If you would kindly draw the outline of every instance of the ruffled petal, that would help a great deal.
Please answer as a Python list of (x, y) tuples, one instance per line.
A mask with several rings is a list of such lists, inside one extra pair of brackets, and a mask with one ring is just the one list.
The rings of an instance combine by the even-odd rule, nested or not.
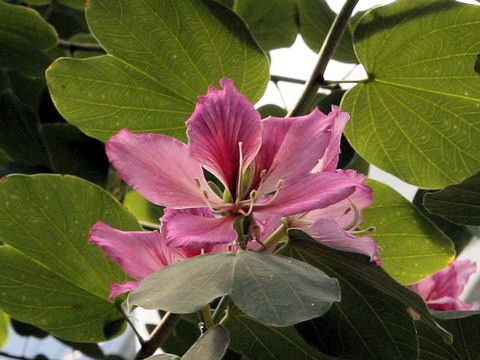
[(112, 283), (110, 287), (109, 298), (110, 299), (112, 299), (126, 292), (134, 291), (138, 288), (139, 284), (139, 282), (135, 281), (125, 281), (124, 283), (120, 284), (116, 283)]
[(311, 173), (296, 182), (286, 182), (275, 197), (271, 200), (268, 200), (264, 203), (260, 202), (254, 206), (254, 211), (261, 212), (266, 212), (282, 216), (288, 216), (319, 208), (324, 208), (345, 199), (355, 191), (357, 183), (349, 177), (339, 173)]
[(432, 309), (439, 310), (460, 310), (471, 309), (471, 306), (462, 302), (459, 297), (462, 293), (467, 282), (470, 277), (476, 270), (476, 263), (466, 259), (464, 260), (456, 260), (449, 266), (414, 284), (407, 286), (411, 289), (417, 292), (426, 302)]
[(186, 123), (188, 127), (187, 134), (189, 138), (189, 146), (192, 154), (197, 159), (210, 171), (216, 176), (233, 192), (237, 181), (240, 155), (238, 142), (242, 142), (243, 170), (249, 165), (257, 153), (261, 145), (261, 122), (260, 116), (253, 106), (236, 88), (232, 80), (226, 79), (220, 79), (222, 91), (210, 86), (206, 95), (200, 97), (193, 114)]
[(292, 220), (292, 226), (301, 228), (313, 238), (323, 244), (339, 250), (358, 253), (369, 256), (371, 260), (379, 264), (382, 262), (376, 256), (379, 252), (379, 248), (376, 242), (372, 237), (368, 236), (357, 237), (346, 231), (335, 221), (330, 219), (318, 219), (311, 225), (303, 223), (299, 221)]
[[(106, 152), (111, 162), (127, 183), (153, 203), (163, 206), (182, 208), (187, 207), (205, 207), (205, 202), (202, 197), (202, 191), (206, 191), (212, 204), (222, 202), (213, 192), (207, 184), (204, 178), (201, 166), (189, 153), (187, 145), (173, 138), (164, 135), (150, 134), (134, 134), (127, 129), (123, 129), (109, 140), (106, 145)], [(199, 180), (201, 191), (197, 185)]]
[(165, 235), (168, 245), (174, 247), (187, 247), (191, 249), (199, 249), (218, 244), (224, 244), (231, 243), (237, 239), (237, 232), (232, 228), (236, 217), (228, 216), (218, 218), (202, 215), (194, 214), (166, 208), (164, 216), (161, 218), (162, 226), (162, 231)]
[(274, 190), (279, 180), (290, 182), (300, 181), (306, 175), (310, 173), (324, 154), (330, 140), (335, 114), (327, 115), (316, 109), (310, 114), (305, 116), (288, 118), (280, 118), (270, 117), (263, 120), (262, 145), (255, 162), (258, 179), (262, 170), (266, 170), (266, 176), (259, 192), (264, 195)]
[(335, 171), (339, 160), (341, 137), (346, 124), (350, 118), (349, 114), (345, 112), (342, 112), (338, 106), (332, 106), (332, 112), (328, 115), (335, 118), (330, 140), (326, 149), (324, 155), (315, 168), (315, 170), (322, 171)]
[[(363, 216), (363, 212), (373, 201), (373, 190), (362, 182), (366, 179), (366, 176), (353, 170), (337, 170), (337, 173), (341, 173), (348, 176), (356, 182), (355, 191), (347, 198), (339, 202), (325, 208), (313, 210), (301, 216), (305, 220), (314, 221), (321, 218), (326, 218), (335, 220), (343, 228), (354, 228), (362, 222)], [(353, 205), (357, 209), (357, 213), (353, 208)]]
[(155, 272), (163, 267), (192, 256), (192, 254), (188, 254), (182, 249), (171, 248), (167, 246), (165, 239), (161, 233), (157, 231), (123, 231), (115, 229), (102, 222), (97, 222), (90, 231), (90, 241), (97, 246), (102, 247), (108, 257), (113, 261), (117, 262), (122, 269), (130, 276), (136, 279), (140, 280)]

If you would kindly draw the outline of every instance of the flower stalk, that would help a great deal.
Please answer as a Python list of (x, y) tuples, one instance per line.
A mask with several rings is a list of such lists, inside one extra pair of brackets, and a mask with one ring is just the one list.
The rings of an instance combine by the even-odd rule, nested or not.
[(358, 2), (358, 0), (346, 0), (345, 4), (334, 20), (319, 52), (318, 60), (309, 80), (307, 82), (303, 92), (296, 104), (288, 113), (287, 117), (303, 115), (310, 112), (314, 106), (313, 102), (316, 94), (321, 86), (325, 84), (324, 75), (326, 68), (334, 53), (346, 28), (354, 8)]

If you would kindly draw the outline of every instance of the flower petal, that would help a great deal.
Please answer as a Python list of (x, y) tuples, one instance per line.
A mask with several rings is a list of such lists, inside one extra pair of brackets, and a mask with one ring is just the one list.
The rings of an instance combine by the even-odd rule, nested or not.
[(111, 162), (125, 180), (130, 185), (150, 201), (159, 205), (173, 207), (204, 207), (205, 203), (195, 179), (199, 179), (202, 190), (207, 191), (210, 200), (214, 203), (220, 201), (207, 184), (204, 178), (201, 166), (189, 153), (187, 145), (173, 138), (164, 135), (150, 134), (134, 134), (127, 129), (123, 129), (109, 140), (106, 145), (106, 152)]
[[(362, 213), (364, 209), (371, 205), (373, 201), (373, 193), (371, 188), (362, 182), (366, 179), (365, 175), (358, 173), (353, 170), (337, 170), (337, 173), (341, 173), (348, 176), (357, 183), (355, 187), (355, 191), (347, 198), (325, 208), (316, 209), (302, 215), (302, 219), (312, 221), (322, 218), (332, 219), (338, 222), (342, 228), (356, 228), (362, 221)], [(357, 212), (351, 207), (356, 206)]]
[(257, 153), (261, 145), (261, 122), (260, 116), (253, 106), (236, 88), (232, 80), (226, 79), (221, 79), (219, 84), (223, 87), (222, 91), (210, 86), (206, 95), (200, 97), (193, 114), (186, 123), (188, 127), (187, 134), (189, 138), (189, 146), (192, 154), (197, 159), (210, 171), (222, 181), (226, 187), (233, 191), (236, 185), (238, 175), (240, 154), (238, 142), (242, 142), (243, 170), (248, 166)]
[(112, 283), (110, 287), (109, 299), (112, 299), (126, 292), (134, 291), (138, 288), (139, 284), (139, 282), (135, 281), (125, 281), (124, 283), (120, 284), (116, 283)]
[[(219, 218), (201, 215), (197, 215), (167, 208), (161, 220), (162, 224), (162, 231), (165, 235), (168, 245), (174, 247), (187, 247), (191, 249), (198, 249), (205, 248), (212, 245), (231, 243), (237, 239), (237, 234), (233, 227), (235, 217), (231, 216), (227, 216)], [(218, 252), (218, 249), (213, 250)]]
[(278, 180), (291, 181), (299, 181), (314, 168), (322, 157), (330, 141), (331, 131), (336, 114), (325, 115), (316, 108), (311, 114), (299, 117), (283, 118), (270, 117), (263, 120), (262, 146), (255, 160), (257, 175), (257, 179), (262, 169), (267, 171), (264, 182), (259, 191), (263, 195), (274, 190)]
[(102, 247), (108, 257), (113, 261), (117, 262), (124, 271), (133, 278), (140, 280), (155, 272), (165, 266), (194, 255), (187, 253), (182, 249), (171, 248), (167, 246), (166, 241), (162, 234), (157, 231), (123, 231), (115, 229), (102, 222), (97, 222), (90, 231), (90, 241), (97, 246)]
[(335, 118), (330, 140), (326, 149), (324, 155), (320, 160), (318, 164), (315, 168), (315, 170), (322, 171), (334, 171), (336, 170), (339, 158), (339, 155), (341, 151), (340, 147), (341, 137), (346, 124), (350, 118), (349, 114), (345, 112), (342, 112), (338, 106), (332, 106), (332, 112), (328, 115)]
[(310, 225), (306, 225), (300, 222), (293, 221), (292, 225), (301, 228), (313, 238), (323, 244), (339, 250), (358, 253), (369, 256), (371, 260), (378, 264), (382, 261), (375, 256), (379, 253), (379, 248), (375, 241), (372, 237), (368, 236), (357, 237), (346, 231), (335, 221), (330, 219), (319, 219)]
[(254, 211), (259, 212), (266, 212), (283, 216), (288, 216), (319, 208), (324, 208), (345, 199), (354, 192), (358, 183), (349, 177), (339, 173), (310, 173), (299, 181), (293, 182), (286, 182), (275, 198), (264, 203), (257, 203), (254, 207)]
[(476, 263), (466, 259), (464, 260), (456, 260), (449, 266), (414, 284), (407, 286), (411, 289), (417, 292), (426, 302), (432, 309), (439, 310), (467, 310), (473, 308), (468, 304), (464, 303), (458, 299), (462, 292), (469, 278), (476, 270)]

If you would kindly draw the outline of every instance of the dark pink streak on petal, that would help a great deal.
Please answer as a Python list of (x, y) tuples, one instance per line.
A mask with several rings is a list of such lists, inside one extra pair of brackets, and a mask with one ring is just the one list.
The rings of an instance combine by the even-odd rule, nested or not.
[(336, 170), (339, 158), (341, 137), (346, 124), (350, 118), (349, 114), (341, 111), (339, 107), (335, 106), (332, 106), (332, 112), (328, 115), (334, 117), (333, 127), (332, 132), (329, 143), (327, 147), (324, 155), (320, 161), (316, 168), (321, 171), (334, 171)]
[(371, 260), (379, 264), (379, 260), (376, 256), (379, 252), (378, 246), (372, 237), (368, 236), (357, 237), (346, 231), (335, 221), (330, 219), (320, 218), (310, 225), (306, 225), (305, 223), (292, 221), (292, 226), (300, 228), (309, 234), (313, 238), (323, 244), (339, 250), (358, 253), (369, 256)]
[(449, 266), (414, 284), (407, 286), (418, 293), (425, 301), (430, 308), (437, 310), (468, 310), (472, 308), (471, 305), (463, 303), (459, 298), (469, 278), (476, 270), (476, 265), (473, 261), (466, 260), (456, 260)]
[(136, 279), (140, 280), (155, 272), (163, 267), (192, 256), (192, 254), (188, 254), (182, 249), (171, 248), (167, 246), (164, 236), (158, 231), (123, 231), (115, 229), (102, 222), (97, 222), (90, 231), (90, 241), (97, 246), (101, 247), (109, 258), (113, 261), (117, 262), (122, 269), (130, 276)]
[(245, 169), (258, 152), (261, 144), (261, 127), (260, 116), (253, 106), (236, 88), (233, 82), (228, 79), (221, 79), (222, 91), (210, 86), (206, 95), (200, 97), (193, 114), (186, 123), (188, 127), (187, 134), (189, 138), (189, 145), (192, 155), (215, 175), (234, 193), (239, 165), (239, 150), (238, 143), (242, 141), (243, 157), (243, 168)]
[(126, 292), (134, 291), (138, 288), (139, 284), (139, 282), (135, 281), (126, 281), (122, 284), (112, 283), (110, 287), (109, 298), (110, 299), (112, 299)]
[(164, 215), (161, 219), (162, 225), (162, 230), (170, 247), (186, 247), (192, 249), (197, 249), (206, 248), (209, 250), (217, 251), (221, 249), (210, 249), (207, 247), (215, 245), (231, 243), (237, 239), (237, 234), (233, 227), (235, 217), (229, 216), (218, 218), (211, 216), (207, 213), (203, 214), (193, 214), (188, 211), (180, 211), (167, 208)]
[(310, 114), (305, 116), (288, 118), (280, 118), (270, 117), (263, 120), (262, 146), (255, 161), (257, 177), (264, 168), (267, 172), (265, 181), (259, 192), (263, 194), (273, 191), (280, 178), (286, 182), (299, 181), (306, 175), (310, 173), (324, 154), (331, 137), (331, 130), (335, 116), (327, 115), (316, 109)]
[(128, 184), (152, 202), (159, 205), (179, 208), (190, 207), (205, 207), (205, 202), (202, 198), (201, 193), (196, 183), (195, 178), (199, 179), (203, 190), (207, 191), (210, 199), (213, 203), (222, 201), (213, 193), (206, 183), (201, 166), (189, 153), (187, 145), (173, 138), (164, 135), (150, 134), (135, 134), (124, 128), (106, 143), (106, 152), (111, 162)]
[(264, 212), (284, 216), (288, 216), (298, 214), (315, 209), (322, 208), (329, 206), (345, 199), (355, 191), (357, 183), (349, 177), (342, 174), (334, 173), (311, 173), (296, 182), (286, 182), (275, 199), (266, 205), (259, 204), (254, 206), (254, 211), (259, 212)]

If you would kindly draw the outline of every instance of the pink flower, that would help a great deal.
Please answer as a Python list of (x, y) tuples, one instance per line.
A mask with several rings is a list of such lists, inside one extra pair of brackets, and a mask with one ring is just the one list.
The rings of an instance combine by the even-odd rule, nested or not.
[[(210, 87), (206, 95), (200, 97), (193, 114), (186, 123), (189, 146), (166, 135), (146, 134), (134, 134), (125, 128), (109, 140), (106, 146), (107, 155), (114, 166), (128, 183), (151, 202), (173, 209), (199, 208), (208, 207), (216, 216), (209, 217), (192, 214), (178, 214), (173, 217), (167, 214), (162, 220), (162, 231), (169, 245), (180, 247), (198, 248), (213, 244), (230, 243), (237, 239), (237, 232), (232, 228), (237, 217), (254, 215), (255, 220), (261, 215), (278, 216), (289, 216), (316, 209), (326, 208), (345, 199), (354, 193), (358, 187), (366, 187), (345, 173), (333, 171), (338, 159), (340, 133), (349, 117), (335, 106), (330, 114), (326, 115), (317, 110), (306, 116), (287, 118), (268, 117), (262, 121), (253, 106), (235, 87), (231, 80), (221, 79), (222, 90)], [(204, 178), (204, 169), (214, 175), (223, 185), (223, 196), (216, 193)], [(317, 165), (326, 171), (311, 172)]]
[[(362, 236), (358, 237), (354, 235), (354, 230), (362, 221), (362, 212), (373, 202), (372, 190), (367, 185), (357, 186), (354, 193), (347, 198), (325, 208), (309, 211), (290, 217), (289, 222), (290, 226), (299, 228), (308, 233), (311, 237), (325, 245), (341, 250), (359, 253), (369, 256), (373, 262), (380, 266), (382, 261), (377, 256), (379, 252), (379, 248), (374, 239), (369, 236)], [(337, 170), (350, 177), (359, 183), (363, 183), (367, 176), (351, 170)], [(319, 171), (325, 171), (322, 167)]]
[[(90, 231), (89, 239), (95, 245), (101, 247), (109, 258), (113, 261), (117, 262), (122, 269), (131, 277), (137, 280), (141, 280), (164, 267), (185, 259), (199, 255), (203, 253), (220, 252), (229, 250), (226, 245), (207, 246), (205, 248), (193, 250), (185, 247), (180, 247), (176, 248), (168, 246), (165, 238), (161, 232), (157, 231), (123, 231), (115, 229), (102, 222), (97, 222)], [(109, 298), (113, 298), (125, 292), (132, 291), (138, 287), (139, 281), (127, 281), (121, 284), (111, 283)], [(188, 210), (174, 210), (175, 213), (195, 213), (196, 215), (209, 217), (214, 215), (207, 209), (190, 209)]]
[(407, 286), (411, 289), (418, 293), (424, 300), (429, 308), (436, 310), (471, 310), (474, 306), (463, 302), (459, 299), (469, 278), (476, 270), (476, 264), (469, 260), (455, 260), (446, 268), (437, 272), (426, 278), (414, 284)]

